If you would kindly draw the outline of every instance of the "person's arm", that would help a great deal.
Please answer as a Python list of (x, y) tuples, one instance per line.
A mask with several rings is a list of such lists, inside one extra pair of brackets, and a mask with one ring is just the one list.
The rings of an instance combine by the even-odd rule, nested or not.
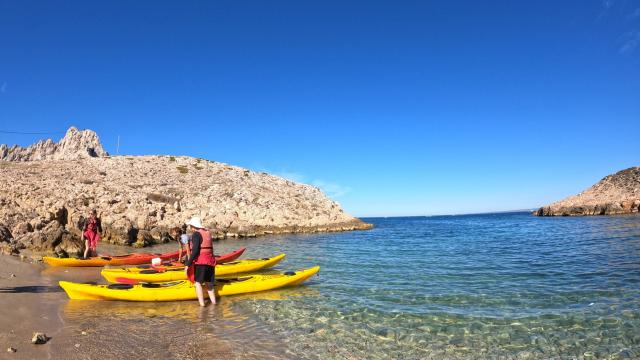
[(87, 221), (84, 217), (80, 225), (81, 231), (81, 241), (85, 240), (85, 236), (84, 234), (86, 230), (87, 225)]
[(190, 267), (195, 258), (197, 258), (199, 254), (201, 246), (202, 240), (202, 239), (201, 235), (197, 232), (196, 232), (192, 235), (191, 240), (192, 245), (191, 252), (191, 253), (185, 265)]
[(101, 220), (102, 219), (98, 218), (96, 219), (97, 225), (97, 229), (100, 234), (102, 234), (103, 230), (102, 231)]

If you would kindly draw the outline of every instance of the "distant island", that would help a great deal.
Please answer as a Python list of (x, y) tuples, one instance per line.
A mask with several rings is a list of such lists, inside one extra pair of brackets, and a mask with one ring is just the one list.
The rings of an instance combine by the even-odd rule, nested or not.
[(631, 167), (606, 177), (588, 189), (580, 193), (536, 210), (533, 214), (537, 216), (574, 216), (627, 214), (640, 212), (640, 167)]
[(72, 127), (58, 143), (48, 139), (26, 147), (0, 145), (0, 252), (17, 254), (23, 249), (66, 256), (79, 253), (83, 247), (77, 225), (90, 208), (95, 208), (102, 219), (104, 231), (103, 242), (140, 247), (168, 241), (168, 229), (183, 224), (190, 216), (200, 216), (217, 238), (234, 237), (250, 237), (268, 234), (341, 231), (369, 229), (371, 225), (345, 213), (339, 204), (325, 196), (319, 188), (290, 181), (280, 177), (208, 160), (184, 156), (110, 156), (103, 148), (96, 133), (90, 130), (80, 131)]

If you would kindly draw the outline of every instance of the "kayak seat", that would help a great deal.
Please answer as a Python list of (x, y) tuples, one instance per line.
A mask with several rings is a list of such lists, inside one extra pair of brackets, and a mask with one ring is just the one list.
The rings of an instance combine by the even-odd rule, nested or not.
[(270, 260), (270, 258), (263, 258), (260, 260), (266, 260), (264, 261), (269, 260)]
[(130, 284), (121, 284), (117, 283), (119, 284), (110, 284), (106, 287), (109, 289), (121, 290), (132, 289), (134, 285)]
[(243, 278), (227, 278), (215, 279), (215, 282), (218, 283), (224, 284), (228, 283), (232, 283), (245, 281), (250, 279), (253, 277), (245, 277)]
[(146, 288), (160, 288), (161, 286), (160, 284), (152, 283), (141, 283), (141, 287)]
[(113, 258), (105, 256), (101, 256), (100, 258), (104, 260), (110, 260)]
[(290, 276), (296, 275), (296, 273), (292, 271), (288, 271), (283, 273), (285, 274), (283, 275)]
[(159, 271), (152, 269), (148, 269), (146, 270), (142, 270), (138, 273), (143, 274), (153, 274), (160, 273)]

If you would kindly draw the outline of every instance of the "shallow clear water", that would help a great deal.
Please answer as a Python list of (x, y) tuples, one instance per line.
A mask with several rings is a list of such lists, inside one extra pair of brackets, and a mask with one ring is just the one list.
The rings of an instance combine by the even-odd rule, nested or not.
[[(245, 257), (263, 257), (285, 252), (288, 257), (274, 270), (294, 270), (320, 264), (321, 272), (304, 286), (253, 295), (223, 298), (220, 307), (207, 316), (198, 315), (196, 302), (181, 305), (170, 303), (157, 307), (147, 304), (105, 305), (105, 317), (117, 318), (118, 310), (129, 316), (139, 313), (140, 318), (153, 318), (154, 326), (162, 326), (162, 319), (190, 319), (197, 326), (243, 350), (246, 357), (336, 358), (401, 359), (458, 358), (640, 358), (640, 216), (557, 218), (538, 218), (525, 213), (410, 218), (365, 219), (377, 225), (373, 230), (341, 233), (280, 236), (219, 241), (214, 245), (219, 254), (245, 245), (248, 249)], [(73, 321), (74, 307), (67, 305), (64, 314)]]
[(260, 326), (267, 327), (281, 339), (291, 356), (314, 358), (474, 358), (481, 357), (528, 358), (555, 357), (580, 358), (640, 358), (640, 216), (560, 218), (538, 218), (525, 213), (503, 214), (409, 218), (365, 219), (376, 224), (375, 230), (359, 232), (295, 236), (285, 236), (220, 242), (250, 247), (250, 254), (265, 256), (280, 252), (289, 254), (279, 268), (302, 268), (317, 264), (322, 267), (319, 278), (312, 279), (299, 296), (284, 296), (285, 300), (251, 299), (237, 302), (236, 306), (256, 315)]

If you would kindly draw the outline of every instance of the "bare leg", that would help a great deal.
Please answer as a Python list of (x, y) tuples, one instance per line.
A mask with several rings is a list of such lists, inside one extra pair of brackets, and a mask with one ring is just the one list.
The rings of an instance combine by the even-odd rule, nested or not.
[(89, 244), (89, 240), (87, 240), (89, 239), (85, 240), (85, 245), (84, 258), (88, 258), (87, 257), (90, 251)]
[(205, 306), (203, 293), (202, 284), (201, 284), (198, 282), (195, 283), (196, 291), (196, 292), (200, 306), (204, 307)]
[(208, 294), (212, 304), (215, 305), (216, 303), (215, 293), (213, 283), (206, 283), (207, 291)]

